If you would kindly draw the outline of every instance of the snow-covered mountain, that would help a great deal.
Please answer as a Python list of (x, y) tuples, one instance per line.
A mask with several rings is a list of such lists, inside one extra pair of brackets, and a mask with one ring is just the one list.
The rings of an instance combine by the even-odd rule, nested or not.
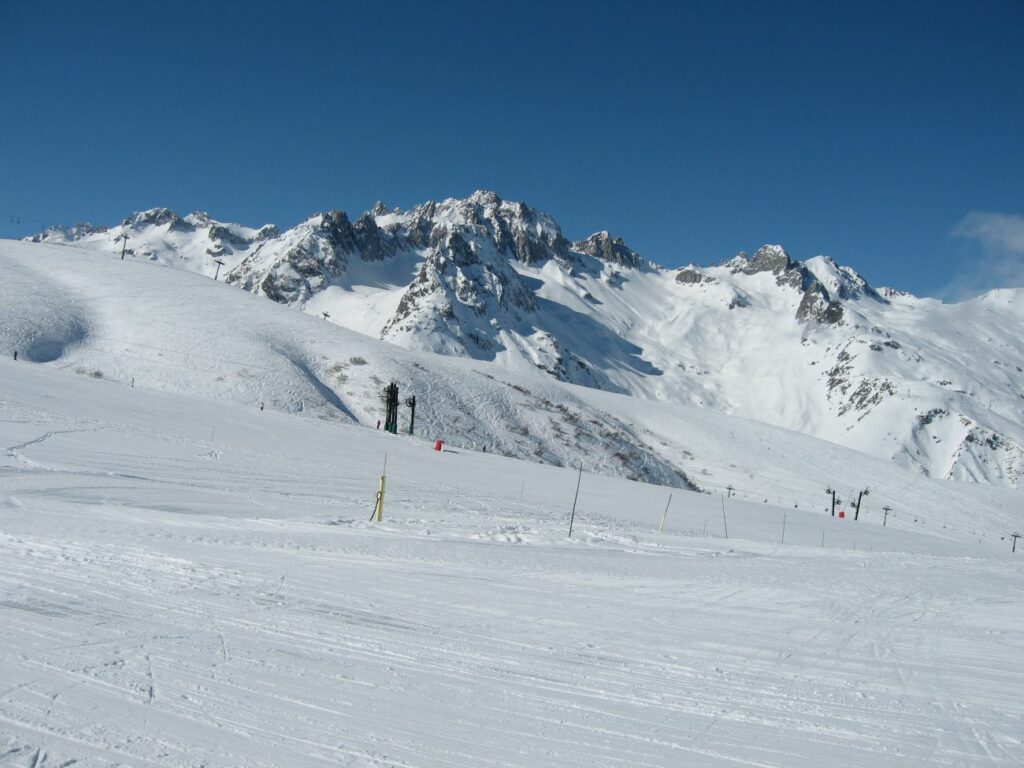
[[(1017, 486), (1024, 466), (1024, 313), (1021, 290), (994, 291), (971, 301), (952, 305), (869, 284), (863, 277), (823, 255), (797, 262), (776, 244), (712, 265), (667, 269), (647, 260), (605, 231), (571, 243), (551, 216), (490, 192), (421, 205), (405, 211), (376, 206), (353, 221), (341, 210), (318, 214), (283, 232), (269, 225), (257, 229), (219, 222), (200, 212), (183, 218), (166, 208), (141, 212), (108, 229), (87, 226), (50, 229), (32, 240), (120, 252), (212, 276), (221, 269), (221, 280), (410, 350), (499, 362), (512, 372), (540, 371), (557, 380), (651, 400), (702, 406), (816, 436), (936, 477)], [(683, 254), (663, 254), (665, 260), (684, 261)]]

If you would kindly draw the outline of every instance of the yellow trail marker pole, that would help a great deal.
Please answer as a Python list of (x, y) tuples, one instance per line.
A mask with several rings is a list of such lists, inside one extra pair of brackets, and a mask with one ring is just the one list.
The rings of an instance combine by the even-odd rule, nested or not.
[(384, 501), (386, 475), (381, 475), (380, 477), (379, 488), (376, 499), (375, 516), (377, 522), (383, 521), (382, 520)]
[(379, 479), (379, 488), (376, 497), (376, 501), (374, 509), (371, 515), (371, 521), (375, 520), (378, 522), (382, 521), (384, 502), (386, 478), (387, 454), (385, 452), (383, 472)]
[(665, 510), (663, 514), (659, 528), (659, 533), (662, 533), (663, 531), (667, 516), (667, 514), (672, 498), (672, 494), (670, 494)]

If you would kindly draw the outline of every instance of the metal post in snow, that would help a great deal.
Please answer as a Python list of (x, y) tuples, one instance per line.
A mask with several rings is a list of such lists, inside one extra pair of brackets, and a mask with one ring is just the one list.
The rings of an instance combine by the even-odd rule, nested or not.
[(884, 513), (883, 522), (883, 527), (886, 527), (887, 522), (887, 518), (890, 511), (892, 511), (892, 508), (888, 506), (884, 506), (883, 509)]
[(664, 526), (666, 521), (667, 515), (672, 498), (672, 494), (670, 493), (663, 515), (659, 529), (659, 533), (663, 533)]
[(782, 529), (781, 544), (784, 544), (785, 537), (786, 523), (786, 514), (784, 511), (782, 525)]
[(405, 400), (405, 405), (411, 409), (410, 417), (409, 434), (414, 435), (414, 428), (416, 404), (416, 398), (414, 394)]
[(1021, 534), (1017, 533), (1011, 534), (1012, 538), (1012, 553), (1015, 553), (1016, 547), (1016, 543), (1017, 539), (1021, 537)]
[(217, 266), (215, 272), (215, 281), (217, 281), (219, 277), (219, 271), (222, 266), (224, 266), (224, 262), (220, 259), (212, 259)]
[(578, 481), (572, 508), (569, 532), (568, 537), (571, 538), (573, 527), (576, 507), (582, 476), (582, 461), (579, 468)]
[(859, 518), (860, 509), (863, 496), (869, 495), (869, 491), (866, 487), (864, 490), (860, 491), (858, 497), (855, 510), (855, 515), (854, 519), (856, 522)]
[(728, 533), (726, 513), (725, 504), (725, 497), (720, 495), (722, 510), (724, 531), (725, 535), (725, 539), (728, 539)]

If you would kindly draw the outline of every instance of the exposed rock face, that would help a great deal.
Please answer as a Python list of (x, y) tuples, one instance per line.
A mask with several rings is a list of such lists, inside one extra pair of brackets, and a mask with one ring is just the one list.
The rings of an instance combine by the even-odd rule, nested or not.
[(357, 236), (345, 212), (333, 210), (314, 217), (290, 232), (283, 249), (273, 249), (267, 254), (268, 246), (278, 245), (264, 228), (257, 233), (257, 246), (227, 276), (227, 281), (265, 296), (276, 302), (302, 304), (313, 295), (337, 280), (346, 269), (349, 256), (357, 250)]
[[(495, 209), (502, 204), (490, 195), (480, 198), (490, 209), (479, 209), (475, 204), (447, 210), (450, 214), (429, 229), (425, 256), (416, 278), (404, 294), (394, 315), (384, 326), (382, 338), (394, 338), (403, 334), (428, 332), (435, 335), (442, 348), (488, 357), (497, 350), (494, 327), (516, 325), (537, 308), (536, 297), (512, 265), (512, 259), (518, 260), (524, 246), (515, 245), (515, 231), (527, 232), (521, 225), (531, 217), (508, 220)], [(556, 258), (557, 234), (530, 242), (530, 253), (544, 252), (546, 258)], [(421, 243), (426, 229), (422, 218), (416, 217), (409, 229)], [(438, 209), (432, 205), (421, 212), (437, 215)]]
[(675, 281), (680, 284), (691, 285), (714, 282), (715, 279), (705, 274), (698, 268), (692, 265), (678, 271), (675, 277)]
[(346, 213), (339, 210), (332, 210), (322, 214), (319, 226), (320, 235), (338, 251), (343, 252), (353, 252), (356, 247), (356, 241), (354, 231)]
[(355, 240), (355, 248), (365, 261), (381, 261), (393, 254), (395, 249), (393, 241), (385, 235), (377, 225), (374, 215), (368, 212), (359, 217), (352, 229)]
[(210, 239), (237, 248), (245, 248), (252, 244), (250, 240), (235, 233), (229, 228), (223, 225), (217, 224), (212, 224), (209, 229), (209, 235)]
[(174, 229), (184, 229), (190, 226), (173, 211), (167, 208), (155, 208), (146, 211), (134, 213), (123, 221), (123, 224), (138, 227), (147, 225), (158, 226), (169, 225)]
[(803, 291), (803, 296), (796, 313), (796, 319), (802, 321), (816, 320), (816, 321), (832, 325), (840, 323), (843, 319), (843, 307), (839, 302), (831, 298), (827, 290), (816, 280), (812, 280), (811, 285)]
[(258, 229), (255, 239), (258, 241), (264, 241), (273, 239), (279, 237), (280, 233), (277, 227), (271, 224), (268, 224)]
[(626, 245), (620, 237), (612, 238), (606, 230), (593, 234), (584, 240), (573, 243), (573, 250), (579, 253), (588, 254), (608, 263), (622, 267), (639, 268), (644, 264), (641, 256)]
[[(805, 263), (793, 261), (783, 247), (776, 245), (763, 245), (750, 260), (742, 252), (727, 264), (731, 272), (752, 275), (768, 272), (774, 275), (777, 286), (796, 289), (802, 294), (795, 316), (798, 321), (814, 321), (834, 325), (843, 322), (844, 312), (842, 305), (830, 293)], [(842, 274), (847, 280), (836, 280), (838, 298), (853, 298), (870, 289), (865, 281), (851, 269)]]
[(771, 272), (777, 276), (781, 276), (793, 270), (796, 265), (782, 247), (777, 245), (764, 245), (756, 251), (754, 257), (740, 270), (747, 274), (755, 274), (761, 272)]
[(93, 235), (105, 233), (109, 231), (107, 227), (97, 226), (83, 221), (70, 227), (60, 226), (51, 227), (29, 238), (30, 242), (47, 242), (53, 240), (66, 240), (73, 241)]

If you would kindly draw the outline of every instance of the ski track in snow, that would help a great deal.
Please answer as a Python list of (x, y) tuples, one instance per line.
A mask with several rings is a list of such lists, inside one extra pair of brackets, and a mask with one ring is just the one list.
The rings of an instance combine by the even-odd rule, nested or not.
[[(0, 429), (0, 766), (639, 766), (1019, 766), (1024, 736), (1023, 618), (1019, 559), (972, 541), (832, 520), (817, 513), (729, 501), (730, 540), (719, 538), (719, 498), (675, 490), (665, 535), (656, 534), (667, 489), (585, 475), (573, 540), (564, 538), (576, 473), (461, 451), (436, 454), (425, 443), (346, 426), (173, 396), (124, 389), (105, 382), (4, 363)], [(380, 526), (366, 522), (384, 450), (390, 455), (386, 519)], [(802, 544), (779, 546), (777, 522), (787, 512), (787, 538)]]

